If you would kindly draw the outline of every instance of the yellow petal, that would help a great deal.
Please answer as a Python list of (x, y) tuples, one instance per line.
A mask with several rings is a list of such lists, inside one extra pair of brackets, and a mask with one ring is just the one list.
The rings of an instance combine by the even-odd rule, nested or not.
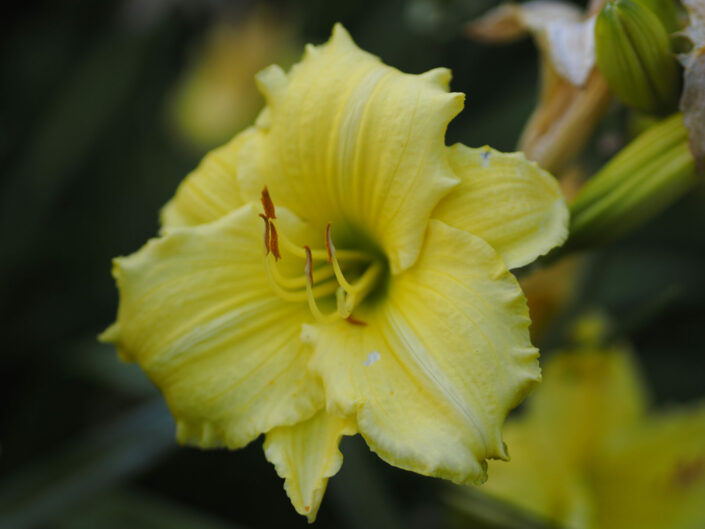
[(258, 80), (271, 112), (269, 127), (260, 149), (251, 149), (243, 158), (249, 158), (248, 168), (238, 174), (244, 197), (255, 201), (266, 183), (275, 203), (284, 205), (300, 216), (322, 227), (330, 220), (337, 227), (350, 226), (355, 235), (362, 234), (373, 239), (389, 258), (392, 271), (396, 273), (410, 266), (416, 259), (431, 210), (457, 181), (448, 165), (444, 137), (448, 122), (462, 109), (464, 95), (448, 92), (449, 70), (437, 69), (422, 75), (408, 75), (385, 65), (377, 58), (359, 49), (341, 25), (337, 25), (329, 42), (319, 47), (308, 46), (304, 59), (287, 74), (275, 66), (260, 72)]
[(267, 433), (264, 445), (265, 454), (268, 460), (273, 463), (279, 476), (285, 479), (285, 490), (298, 513), (307, 517), (309, 522), (314, 522), (326, 488), (328, 479), (337, 473), (341, 467), (343, 458), (338, 448), (342, 435), (352, 435), (356, 433), (354, 421), (329, 414), (321, 410), (309, 420), (290, 426), (278, 427)]
[(166, 230), (175, 227), (196, 225), (213, 221), (244, 205), (237, 179), (238, 158), (243, 148), (247, 148), (256, 139), (257, 129), (250, 128), (237, 135), (228, 143), (208, 153), (196, 169), (189, 174), (181, 183), (175, 195), (163, 208), (161, 214), (162, 229)]
[(501, 427), (509, 410), (518, 404), (539, 379), (538, 352), (530, 343), (528, 331), (529, 319), (525, 300), (516, 281), (493, 249), (478, 237), (432, 219), (420, 258), (412, 268), (392, 279), (384, 298), (375, 305), (354, 314), (367, 325), (352, 325), (348, 322), (325, 326), (305, 326), (302, 338), (316, 346), (309, 368), (322, 375), (329, 411), (343, 414), (356, 413), (359, 430), (371, 448), (390, 464), (427, 475), (442, 477), (458, 482), (481, 482), (485, 477), (485, 458), (507, 457), (501, 436)]
[[(114, 273), (120, 293), (117, 323), (109, 328), (103, 338), (116, 344), (121, 352), (136, 360), (162, 392), (177, 422), (177, 435), (180, 442), (206, 447), (223, 446), (234, 448), (243, 446), (263, 432), (277, 426), (296, 423), (313, 415), (324, 404), (320, 384), (308, 374), (306, 367), (311, 348), (298, 339), (302, 323), (310, 319), (306, 304), (286, 303), (273, 294), (263, 267), (262, 223), (254, 206), (247, 205), (212, 223), (186, 228), (173, 228), (163, 238), (153, 240), (133, 255), (115, 260)], [(307, 228), (280, 209), (279, 221), (294, 238), (300, 236)]]
[(656, 415), (622, 435), (614, 436), (605, 456), (600, 459), (599, 471), (593, 472), (595, 478), (595, 490), (599, 507), (597, 525), (602, 529), (619, 529), (630, 527), (645, 529), (687, 529), (705, 527), (705, 404), (701, 403), (697, 406), (671, 411)]
[(513, 268), (527, 264), (566, 240), (568, 229), (568, 210), (561, 191), (555, 179), (532, 162), (527, 161), (521, 153), (502, 153), (488, 147), (473, 149), (457, 143), (450, 150), (450, 161), (454, 171), (461, 179), (460, 185), (444, 198), (433, 213), (433, 217), (483, 238), (502, 256), (508, 268)]

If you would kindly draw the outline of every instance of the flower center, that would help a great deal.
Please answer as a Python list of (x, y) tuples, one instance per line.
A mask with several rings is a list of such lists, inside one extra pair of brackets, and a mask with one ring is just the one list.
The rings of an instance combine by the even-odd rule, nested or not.
[[(343, 319), (352, 324), (365, 325), (363, 321), (356, 319), (352, 313), (365, 299), (369, 299), (380, 285), (387, 271), (386, 262), (373, 252), (362, 250), (337, 250), (332, 242), (330, 221), (326, 226), (324, 236), (325, 247), (314, 249), (307, 245), (301, 246), (295, 244), (283, 233), (277, 229), (275, 207), (265, 186), (261, 196), (264, 212), (260, 217), (265, 221), (264, 242), (264, 267), (269, 281), (273, 289), (283, 300), (291, 302), (306, 302), (317, 321), (324, 323), (332, 323)], [(284, 276), (277, 267), (277, 263), (282, 257), (280, 248), (293, 257), (303, 260), (301, 276)], [(325, 313), (321, 310), (320, 305), (330, 304), (334, 297), (335, 310)]]

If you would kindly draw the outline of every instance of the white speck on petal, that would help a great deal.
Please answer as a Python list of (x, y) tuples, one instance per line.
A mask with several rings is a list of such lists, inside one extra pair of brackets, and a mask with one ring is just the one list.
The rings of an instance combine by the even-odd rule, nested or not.
[(364, 367), (365, 366), (370, 366), (381, 359), (381, 355), (378, 351), (374, 350), (368, 354), (367, 360), (363, 362)]
[(491, 151), (487, 150), (488, 151), (484, 151), (481, 153), (482, 163), (482, 167), (485, 168), (489, 165), (489, 160), (491, 153)]

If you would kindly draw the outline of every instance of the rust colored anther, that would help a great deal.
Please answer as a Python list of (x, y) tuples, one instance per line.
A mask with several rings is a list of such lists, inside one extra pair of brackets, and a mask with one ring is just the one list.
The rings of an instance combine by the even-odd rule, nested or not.
[(275, 258), (275, 260), (281, 259), (281, 255), (279, 250), (278, 239), (278, 235), (277, 230), (273, 222), (269, 221), (270, 231), (270, 245), (271, 251)]
[(364, 321), (356, 319), (353, 315), (349, 315), (346, 319), (347, 322), (353, 325), (361, 326), (365, 326), (368, 325)]
[(264, 238), (264, 242), (266, 250), (266, 255), (270, 254), (270, 222), (264, 214), (258, 214), (264, 220), (265, 224)]
[(305, 254), (306, 252), (306, 257), (305, 272), (307, 276), (311, 286), (312, 287), (314, 283), (313, 278), (312, 270), (313, 266), (312, 254), (310, 249), (308, 246), (304, 246)]
[(267, 186), (265, 186), (261, 193), (261, 201), (264, 209), (264, 213), (268, 219), (276, 219), (275, 208), (270, 196)]
[(331, 263), (334, 250), (334, 247), (332, 242), (330, 233), (331, 227), (331, 222), (328, 222), (325, 231), (325, 242), (327, 253), (327, 259), (328, 263)]

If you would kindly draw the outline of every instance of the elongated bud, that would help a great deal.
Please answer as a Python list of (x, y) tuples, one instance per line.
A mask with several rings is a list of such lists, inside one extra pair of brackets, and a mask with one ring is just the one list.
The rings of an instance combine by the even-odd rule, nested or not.
[(681, 84), (679, 66), (671, 52), (669, 40), (666, 30), (655, 14), (649, 9), (631, 0), (618, 0), (606, 4), (598, 16), (595, 27), (596, 55), (598, 65), (613, 92), (627, 105), (644, 112), (662, 115), (674, 111), (677, 107)]
[(633, 0), (637, 3), (653, 12), (662, 24), (668, 34), (674, 33), (680, 29), (680, 24), (677, 4), (675, 0)]
[(683, 122), (683, 115), (679, 113), (661, 121), (640, 135), (621, 151), (583, 187), (570, 206), (571, 218), (570, 234), (567, 245), (572, 250), (602, 245), (628, 233), (652, 218), (693, 187), (699, 178), (696, 172), (694, 159), (688, 147), (688, 134)]

